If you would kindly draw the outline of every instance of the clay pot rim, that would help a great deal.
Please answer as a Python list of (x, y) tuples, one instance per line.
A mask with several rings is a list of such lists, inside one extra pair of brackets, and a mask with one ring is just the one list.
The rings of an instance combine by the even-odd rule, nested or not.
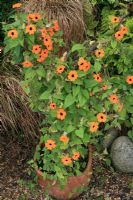
[[(72, 176), (68, 177), (68, 178), (72, 177), (70, 178), (76, 177), (80, 177), (85, 176), (85, 175), (90, 173), (91, 175), (92, 173), (92, 167), (93, 153), (93, 147), (90, 143), (88, 146), (89, 151), (88, 160), (87, 166), (80, 176)], [(43, 172), (36, 167), (36, 169), (35, 169), (38, 176), (44, 177), (43, 176)], [(49, 173), (49, 176), (52, 176), (52, 174), (50, 175)]]

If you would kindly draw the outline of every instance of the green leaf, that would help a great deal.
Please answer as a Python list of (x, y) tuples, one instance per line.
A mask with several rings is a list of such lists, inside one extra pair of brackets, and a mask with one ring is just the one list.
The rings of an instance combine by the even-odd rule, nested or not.
[(40, 67), (36, 70), (36, 74), (37, 73), (39, 77), (45, 77), (46, 73), (43, 67), (44, 66), (38, 66)]
[(85, 129), (81, 128), (80, 129), (75, 131), (75, 133), (78, 137), (83, 138), (84, 136), (84, 130)]
[(128, 131), (128, 136), (133, 142), (133, 131), (131, 130), (132, 131)]
[(71, 133), (70, 132), (74, 131), (75, 127), (71, 125), (69, 125), (66, 130), (67, 133)]
[(49, 99), (51, 92), (50, 91), (46, 91), (40, 96), (40, 100), (44, 100)]
[(75, 97), (78, 95), (78, 94), (80, 90), (80, 86), (75, 86), (75, 84), (72, 88), (74, 98)]
[(133, 126), (133, 118), (130, 119), (132, 124)]
[(91, 137), (92, 136), (88, 134), (90, 133), (85, 133), (83, 138), (83, 142), (86, 143), (88, 143), (90, 141)]
[(74, 44), (72, 47), (71, 52), (73, 52), (85, 49), (84, 45), (82, 44)]
[(82, 71), (79, 71), (78, 73), (78, 77), (81, 78), (86, 76), (86, 73)]
[(117, 41), (116, 40), (112, 40), (111, 43), (112, 48), (114, 49), (117, 45)]
[(70, 94), (68, 96), (67, 94), (64, 104), (64, 108), (66, 108), (73, 104), (75, 102), (75, 98)]
[(99, 72), (100, 71), (102, 66), (101, 66), (100, 62), (96, 61), (94, 66), (94, 70), (95, 72)]
[(33, 79), (34, 78), (36, 73), (35, 72), (32, 68), (27, 68), (25, 71), (25, 79)]
[(91, 88), (91, 89), (95, 86), (97, 85), (97, 81), (93, 80), (88, 80), (90, 79), (86, 80), (85, 79), (85, 84), (86, 88)]
[(13, 53), (14, 59), (16, 63), (21, 62), (22, 62), (23, 58), (23, 56), (21, 52), (21, 48), (20, 45), (17, 45), (15, 48)]
[(77, 138), (73, 138), (75, 139), (71, 141), (73, 142), (70, 142), (70, 146), (78, 145), (82, 144), (82, 143), (81, 139), (76, 137)]
[(6, 42), (6, 47), (4, 49), (4, 53), (6, 53), (17, 46), (19, 43), (17, 42), (19, 41), (15, 39), (14, 41), (10, 41), (8, 40), (7, 44)]
[(81, 107), (85, 105), (83, 104), (85, 104), (87, 100), (82, 94), (83, 93), (79, 93), (78, 97), (79, 103), (79, 104)]
[(82, 93), (86, 99), (88, 99), (89, 93), (87, 90), (82, 90)]
[(32, 47), (35, 42), (35, 37), (36, 36), (32, 35), (27, 34), (25, 37), (26, 39), (27, 44), (28, 42), (28, 47), (31, 48), (32, 48)]

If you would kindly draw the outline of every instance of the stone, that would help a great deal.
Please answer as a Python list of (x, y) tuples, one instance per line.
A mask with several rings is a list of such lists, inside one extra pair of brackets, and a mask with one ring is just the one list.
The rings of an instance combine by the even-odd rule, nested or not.
[(133, 173), (133, 142), (126, 136), (121, 136), (117, 138), (113, 143), (111, 149), (111, 155), (112, 161), (115, 167), (122, 172), (131, 173)]
[(113, 128), (112, 128), (110, 129), (109, 129), (105, 135), (103, 142), (103, 147), (105, 148), (109, 148), (113, 142), (118, 136), (118, 134), (119, 134), (117, 129)]

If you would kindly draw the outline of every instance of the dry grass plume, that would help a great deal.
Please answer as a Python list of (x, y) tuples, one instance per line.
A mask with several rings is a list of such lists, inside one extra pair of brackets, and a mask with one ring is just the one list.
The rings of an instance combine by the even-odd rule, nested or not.
[(79, 42), (82, 41), (84, 35), (85, 29), (85, 27), (83, 17), (83, 4), (82, 0), (39, 0), (41, 1), (35, 0), (21, 0), (24, 4), (24, 11), (27, 13), (35, 12), (39, 12), (43, 14), (43, 10), (45, 14), (46, 12), (46, 17), (47, 17), (49, 21), (54, 20), (58, 20), (60, 26), (63, 31), (64, 36), (64, 40), (67, 45), (68, 45), (73, 41)]
[(25, 93), (23, 91), (19, 84), (19, 80), (17, 80), (15, 76), (14, 78), (12, 75), (0, 75), (0, 110), (1, 130), (1, 134), (6, 134), (13, 137), (20, 136), (24, 137), (24, 140), (31, 141), (35, 139), (38, 136), (39, 132), (39, 120), (38, 116), (31, 111), (28, 105), (27, 101), (27, 97)]

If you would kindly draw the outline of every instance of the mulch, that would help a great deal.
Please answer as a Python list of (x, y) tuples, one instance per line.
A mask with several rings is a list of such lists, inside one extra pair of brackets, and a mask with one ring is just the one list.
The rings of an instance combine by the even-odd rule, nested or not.
[[(50, 197), (45, 195), (39, 186), (33, 183), (32, 177), (28, 175), (28, 166), (27, 162), (30, 158), (34, 149), (32, 146), (27, 146), (16, 140), (11, 140), (6, 137), (0, 137), (0, 200), (54, 200)], [(90, 185), (88, 187), (86, 192), (80, 196), (77, 200), (133, 200), (133, 176), (113, 171), (104, 166), (103, 162), (96, 157), (94, 160), (93, 165), (94, 172), (91, 181)]]

